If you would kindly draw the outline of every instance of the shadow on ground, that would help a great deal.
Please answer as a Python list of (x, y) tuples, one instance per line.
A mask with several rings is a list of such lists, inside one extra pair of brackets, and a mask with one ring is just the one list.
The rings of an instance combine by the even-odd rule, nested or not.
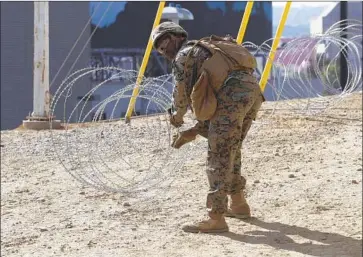
[[(270, 231), (263, 231), (259, 230), (247, 232), (243, 234), (239, 234), (231, 232), (220, 234), (218, 235), (221, 236), (227, 237), (233, 240), (250, 244), (260, 244), (269, 245), (277, 249), (280, 249), (297, 252), (308, 255), (323, 257), (330, 257), (334, 256), (345, 257), (358, 257), (362, 256), (362, 240), (359, 240), (334, 233), (328, 233), (312, 230), (302, 227), (292, 226), (277, 222), (271, 222), (271, 223), (260, 220), (256, 218), (252, 218), (243, 221)], [(288, 235), (298, 235), (311, 241), (308, 243), (297, 243)]]

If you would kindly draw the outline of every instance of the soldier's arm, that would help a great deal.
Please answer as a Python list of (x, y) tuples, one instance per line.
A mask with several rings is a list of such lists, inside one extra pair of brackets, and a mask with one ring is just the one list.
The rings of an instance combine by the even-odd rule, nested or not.
[(187, 113), (188, 101), (188, 99), (186, 94), (186, 90), (185, 83), (176, 81), (176, 83), (173, 92), (173, 105), (175, 109), (176, 113), (175, 111), (174, 115), (178, 120), (182, 120), (184, 115)]
[(191, 82), (190, 71), (186, 70), (185, 72), (185, 64), (187, 57), (181, 53), (176, 59), (173, 63), (173, 73), (175, 84), (173, 91), (173, 103), (176, 113), (173, 115), (180, 121), (186, 113), (188, 108), (189, 100), (188, 102), (189, 97), (187, 94), (187, 84)]

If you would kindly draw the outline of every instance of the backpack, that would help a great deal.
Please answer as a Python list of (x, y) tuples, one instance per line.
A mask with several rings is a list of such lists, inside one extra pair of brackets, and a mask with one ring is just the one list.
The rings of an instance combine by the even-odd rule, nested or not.
[(211, 57), (205, 60), (199, 72), (197, 82), (193, 85), (193, 89), (190, 98), (193, 112), (197, 119), (201, 121), (210, 120), (213, 116), (217, 107), (217, 100), (216, 95), (224, 83), (225, 80), (231, 71), (248, 69), (252, 71), (256, 68), (257, 64), (255, 57), (245, 48), (237, 43), (234, 39), (228, 36), (226, 37), (220, 37), (214, 35), (201, 39), (197, 41), (189, 41), (186, 45), (193, 45), (187, 56), (187, 62), (194, 47), (198, 45), (210, 51)]

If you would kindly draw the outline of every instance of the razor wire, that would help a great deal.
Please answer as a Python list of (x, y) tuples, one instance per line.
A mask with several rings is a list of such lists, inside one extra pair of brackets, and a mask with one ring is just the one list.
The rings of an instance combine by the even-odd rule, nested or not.
[[(266, 91), (270, 90), (273, 92), (272, 99), (277, 102), (285, 100), (298, 99), (290, 103), (291, 107), (299, 109), (300, 113), (305, 113), (315, 114), (320, 111), (324, 111), (343, 97), (362, 88), (362, 21), (347, 20), (336, 23), (323, 34), (296, 38), (286, 42), (282, 49), (276, 51), (270, 78), (266, 87)], [(348, 66), (348, 76), (346, 85), (342, 86), (339, 81), (339, 67), (341, 48), (346, 47), (343, 55), (347, 62)], [(264, 42), (261, 47), (249, 42), (244, 43), (245, 46), (256, 49), (254, 53), (263, 54), (268, 58), (268, 54), (271, 49), (269, 45), (273, 38)], [(325, 45), (325, 51), (331, 53), (331, 57), (323, 54), (317, 54), (318, 50), (321, 45)], [(322, 96), (331, 96), (331, 98), (322, 98)], [(345, 35), (346, 39), (341, 36)]]
[[(172, 102), (173, 77), (169, 74), (154, 78), (145, 76), (139, 86), (140, 90), (136, 103), (144, 104), (144, 113), (141, 117), (133, 116), (131, 124), (126, 124), (119, 113), (126, 112), (139, 72), (115, 67), (90, 67), (77, 71), (65, 78), (52, 98), (50, 116), (63, 111), (62, 120), (65, 132), (51, 132), (55, 153), (63, 166), (75, 179), (84, 184), (98, 189), (126, 194), (142, 194), (146, 197), (153, 197), (158, 190), (167, 190), (175, 178), (170, 174), (179, 172), (192, 156), (206, 156), (207, 143), (205, 139), (198, 139), (176, 150), (171, 147), (172, 137), (176, 131), (169, 123), (167, 111)], [(278, 111), (280, 102), (285, 102), (284, 108), (289, 107), (293, 115), (318, 115), (334, 105), (347, 95), (362, 89), (362, 63), (361, 59), (362, 45), (362, 22), (348, 20), (334, 24), (325, 34), (298, 38), (290, 40), (281, 48), (276, 51), (271, 74), (266, 90), (272, 94), (273, 108), (272, 115)], [(73, 91), (79, 81), (88, 77), (96, 71), (112, 71), (112, 76), (95, 86), (75, 104)], [(249, 41), (242, 44), (255, 55), (262, 54), (267, 58), (271, 49), (270, 44), (273, 38), (258, 46)], [(96, 103), (91, 101), (92, 97), (108, 87), (110, 81), (115, 79), (121, 81), (124, 85)], [(346, 49), (344, 55), (348, 64), (348, 78), (343, 88), (339, 82), (339, 62), (342, 46)], [(189, 112), (181, 130), (191, 127), (196, 121)], [(332, 52), (328, 57), (318, 53), (318, 47), (325, 45), (325, 52)], [(103, 116), (106, 110), (111, 111), (109, 117), (104, 121)], [(257, 121), (255, 126), (266, 124), (267, 120)], [(316, 88), (312, 81), (320, 82), (320, 88)], [(347, 38), (341, 37), (344, 32)]]

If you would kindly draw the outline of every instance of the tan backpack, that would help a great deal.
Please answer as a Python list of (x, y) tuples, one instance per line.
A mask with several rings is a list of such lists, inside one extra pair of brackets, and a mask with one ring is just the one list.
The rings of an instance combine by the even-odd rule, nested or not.
[[(217, 102), (216, 95), (222, 86), (229, 73), (235, 70), (242, 70), (247, 69), (253, 71), (257, 65), (255, 57), (245, 48), (237, 43), (235, 40), (230, 37), (220, 37), (213, 35), (212, 36), (200, 39), (199, 41), (189, 41), (187, 45), (201, 46), (209, 50), (212, 56), (209, 59), (205, 60), (198, 74), (199, 77), (193, 88), (190, 98), (193, 111), (197, 119), (202, 121), (209, 120), (213, 117), (217, 107)], [(188, 54), (186, 64), (193, 50), (191, 49)]]

